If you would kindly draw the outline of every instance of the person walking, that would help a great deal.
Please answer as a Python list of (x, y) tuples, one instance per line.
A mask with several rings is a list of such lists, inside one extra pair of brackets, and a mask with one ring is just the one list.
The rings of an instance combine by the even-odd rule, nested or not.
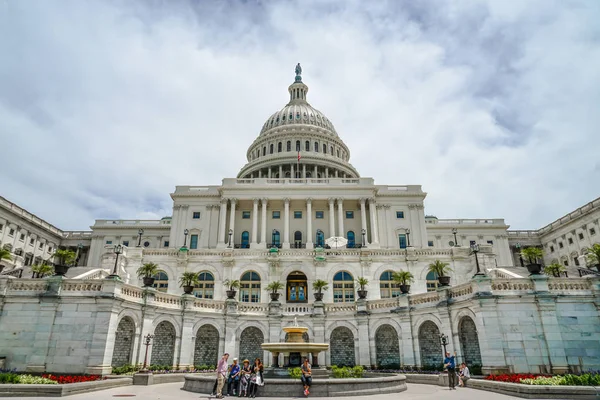
[(307, 396), (310, 394), (309, 390), (311, 386), (312, 382), (312, 373), (311, 366), (308, 361), (308, 358), (305, 358), (303, 363), (301, 367), (302, 374), (301, 378), (304, 388), (304, 395)]
[(453, 356), (451, 356), (451, 353), (447, 351), (446, 356), (444, 360), (444, 367), (447, 369), (448, 373), (449, 386), (449, 390), (456, 390), (455, 385), (456, 387), (456, 382), (457, 378), (455, 369), (456, 365), (455, 363), (456, 355), (456, 350)]
[(229, 355), (228, 353), (225, 353), (219, 361), (217, 367), (217, 380), (218, 380), (216, 397), (222, 400), (223, 396), (222, 392), (225, 383), (228, 370), (228, 366), (227, 362)]

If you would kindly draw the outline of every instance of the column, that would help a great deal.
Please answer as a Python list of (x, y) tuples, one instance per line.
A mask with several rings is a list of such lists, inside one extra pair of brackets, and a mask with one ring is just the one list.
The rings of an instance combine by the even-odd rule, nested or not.
[(305, 179), (306, 179), (306, 164), (303, 164), (302, 167), (302, 178)]
[(376, 210), (375, 199), (371, 198), (369, 201), (371, 225), (371, 243), (377, 246), (379, 245), (379, 239), (377, 219)]
[(290, 218), (289, 207), (290, 199), (285, 197), (284, 202), (284, 235), (282, 247), (285, 249), (290, 249), (289, 234)]
[(313, 178), (316, 179), (318, 178), (318, 168), (316, 164), (314, 167), (314, 169)]
[(262, 170), (259, 170), (258, 173), (258, 178), (262, 178)]
[(329, 178), (329, 171), (327, 166), (325, 169), (325, 178)]
[(260, 244), (265, 247), (266, 247), (266, 234), (267, 228), (266, 224), (267, 220), (267, 200), (268, 199), (265, 198), (261, 199), (262, 210), (261, 217), (261, 239)]
[(335, 178), (338, 178), (338, 170), (335, 170), (334, 174)]
[[(251, 247), (253, 248), (257, 246), (258, 226), (258, 204), (259, 200), (260, 199), (257, 198), (253, 199), (253, 206), (252, 217), (253, 219), (252, 224), (252, 228)], [(269, 176), (270, 174), (270, 169), (269, 171)]]
[[(362, 236), (362, 231), (363, 229), (366, 234), (367, 230), (367, 222), (366, 211), (366, 207), (365, 202), (366, 204), (366, 199), (361, 197), (360, 201), (361, 215), (361, 227), (362, 227), (360, 239), (362, 245), (362, 241), (363, 235)], [(364, 246), (368, 246), (367, 236), (365, 233), (365, 241)]]
[(218, 234), (217, 248), (224, 248), (225, 246), (224, 238), (225, 236), (226, 214), (227, 210), (227, 199), (221, 199), (219, 219)]
[(290, 179), (294, 179), (295, 177), (294, 165), (292, 164), (290, 164), (291, 168), (291, 170)]
[[(236, 200), (237, 199), (234, 198), (230, 199), (230, 219), (229, 228), (232, 234), (231, 237), (231, 245), (232, 249), (234, 247), (235, 237), (235, 220)], [(229, 231), (227, 234), (228, 245), (229, 247)]]
[(329, 204), (329, 237), (333, 237), (336, 236), (335, 233), (335, 223), (334, 225), (335, 220), (334, 203), (334, 199), (332, 198), (328, 198)]
[(272, 177), (272, 173), (271, 168), (270, 166), (268, 169), (268, 178), (270, 179)]
[(338, 236), (343, 237), (345, 237), (344, 225), (343, 204), (343, 199), (339, 198), (337, 199), (338, 209), (338, 227), (339, 229)]
[(307, 249), (311, 249), (315, 247), (314, 246), (312, 236), (312, 200), (313, 199), (309, 198), (306, 201), (306, 211), (307, 209), (306, 216), (307, 222), (306, 247)]

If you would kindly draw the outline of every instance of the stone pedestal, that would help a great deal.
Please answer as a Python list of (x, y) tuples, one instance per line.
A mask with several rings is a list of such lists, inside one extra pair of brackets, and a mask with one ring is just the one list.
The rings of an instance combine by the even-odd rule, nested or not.
[(367, 305), (367, 300), (365, 299), (360, 299), (356, 300), (356, 310), (357, 314), (368, 314)]
[(154, 379), (153, 373), (150, 372), (146, 373), (137, 373), (133, 375), (133, 385), (153, 385), (154, 383)]
[(313, 316), (324, 316), (324, 303), (321, 301), (317, 301), (313, 303)]

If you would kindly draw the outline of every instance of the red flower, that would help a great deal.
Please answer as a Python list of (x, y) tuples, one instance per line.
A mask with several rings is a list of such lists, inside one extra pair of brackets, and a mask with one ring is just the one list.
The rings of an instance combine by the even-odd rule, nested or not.
[(83, 376), (77, 375), (59, 375), (45, 374), (41, 376), (55, 381), (59, 384), (66, 384), (83, 382), (94, 381), (102, 379), (102, 377), (98, 375), (87, 375)]
[(534, 379), (539, 376), (549, 376), (551, 375), (533, 374), (501, 374), (499, 375), (490, 375), (485, 378), (487, 380), (503, 382), (515, 383), (519, 383), (523, 379)]

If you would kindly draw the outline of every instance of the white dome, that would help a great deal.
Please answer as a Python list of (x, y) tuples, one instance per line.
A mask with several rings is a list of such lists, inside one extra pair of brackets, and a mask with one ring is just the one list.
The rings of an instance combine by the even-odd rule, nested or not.
[(271, 129), (287, 125), (302, 124), (315, 126), (323, 128), (330, 132), (331, 135), (338, 136), (332, 123), (323, 113), (313, 107), (305, 101), (303, 103), (297, 102), (294, 104), (290, 103), (280, 110), (271, 115), (262, 127), (260, 134), (263, 134)]

